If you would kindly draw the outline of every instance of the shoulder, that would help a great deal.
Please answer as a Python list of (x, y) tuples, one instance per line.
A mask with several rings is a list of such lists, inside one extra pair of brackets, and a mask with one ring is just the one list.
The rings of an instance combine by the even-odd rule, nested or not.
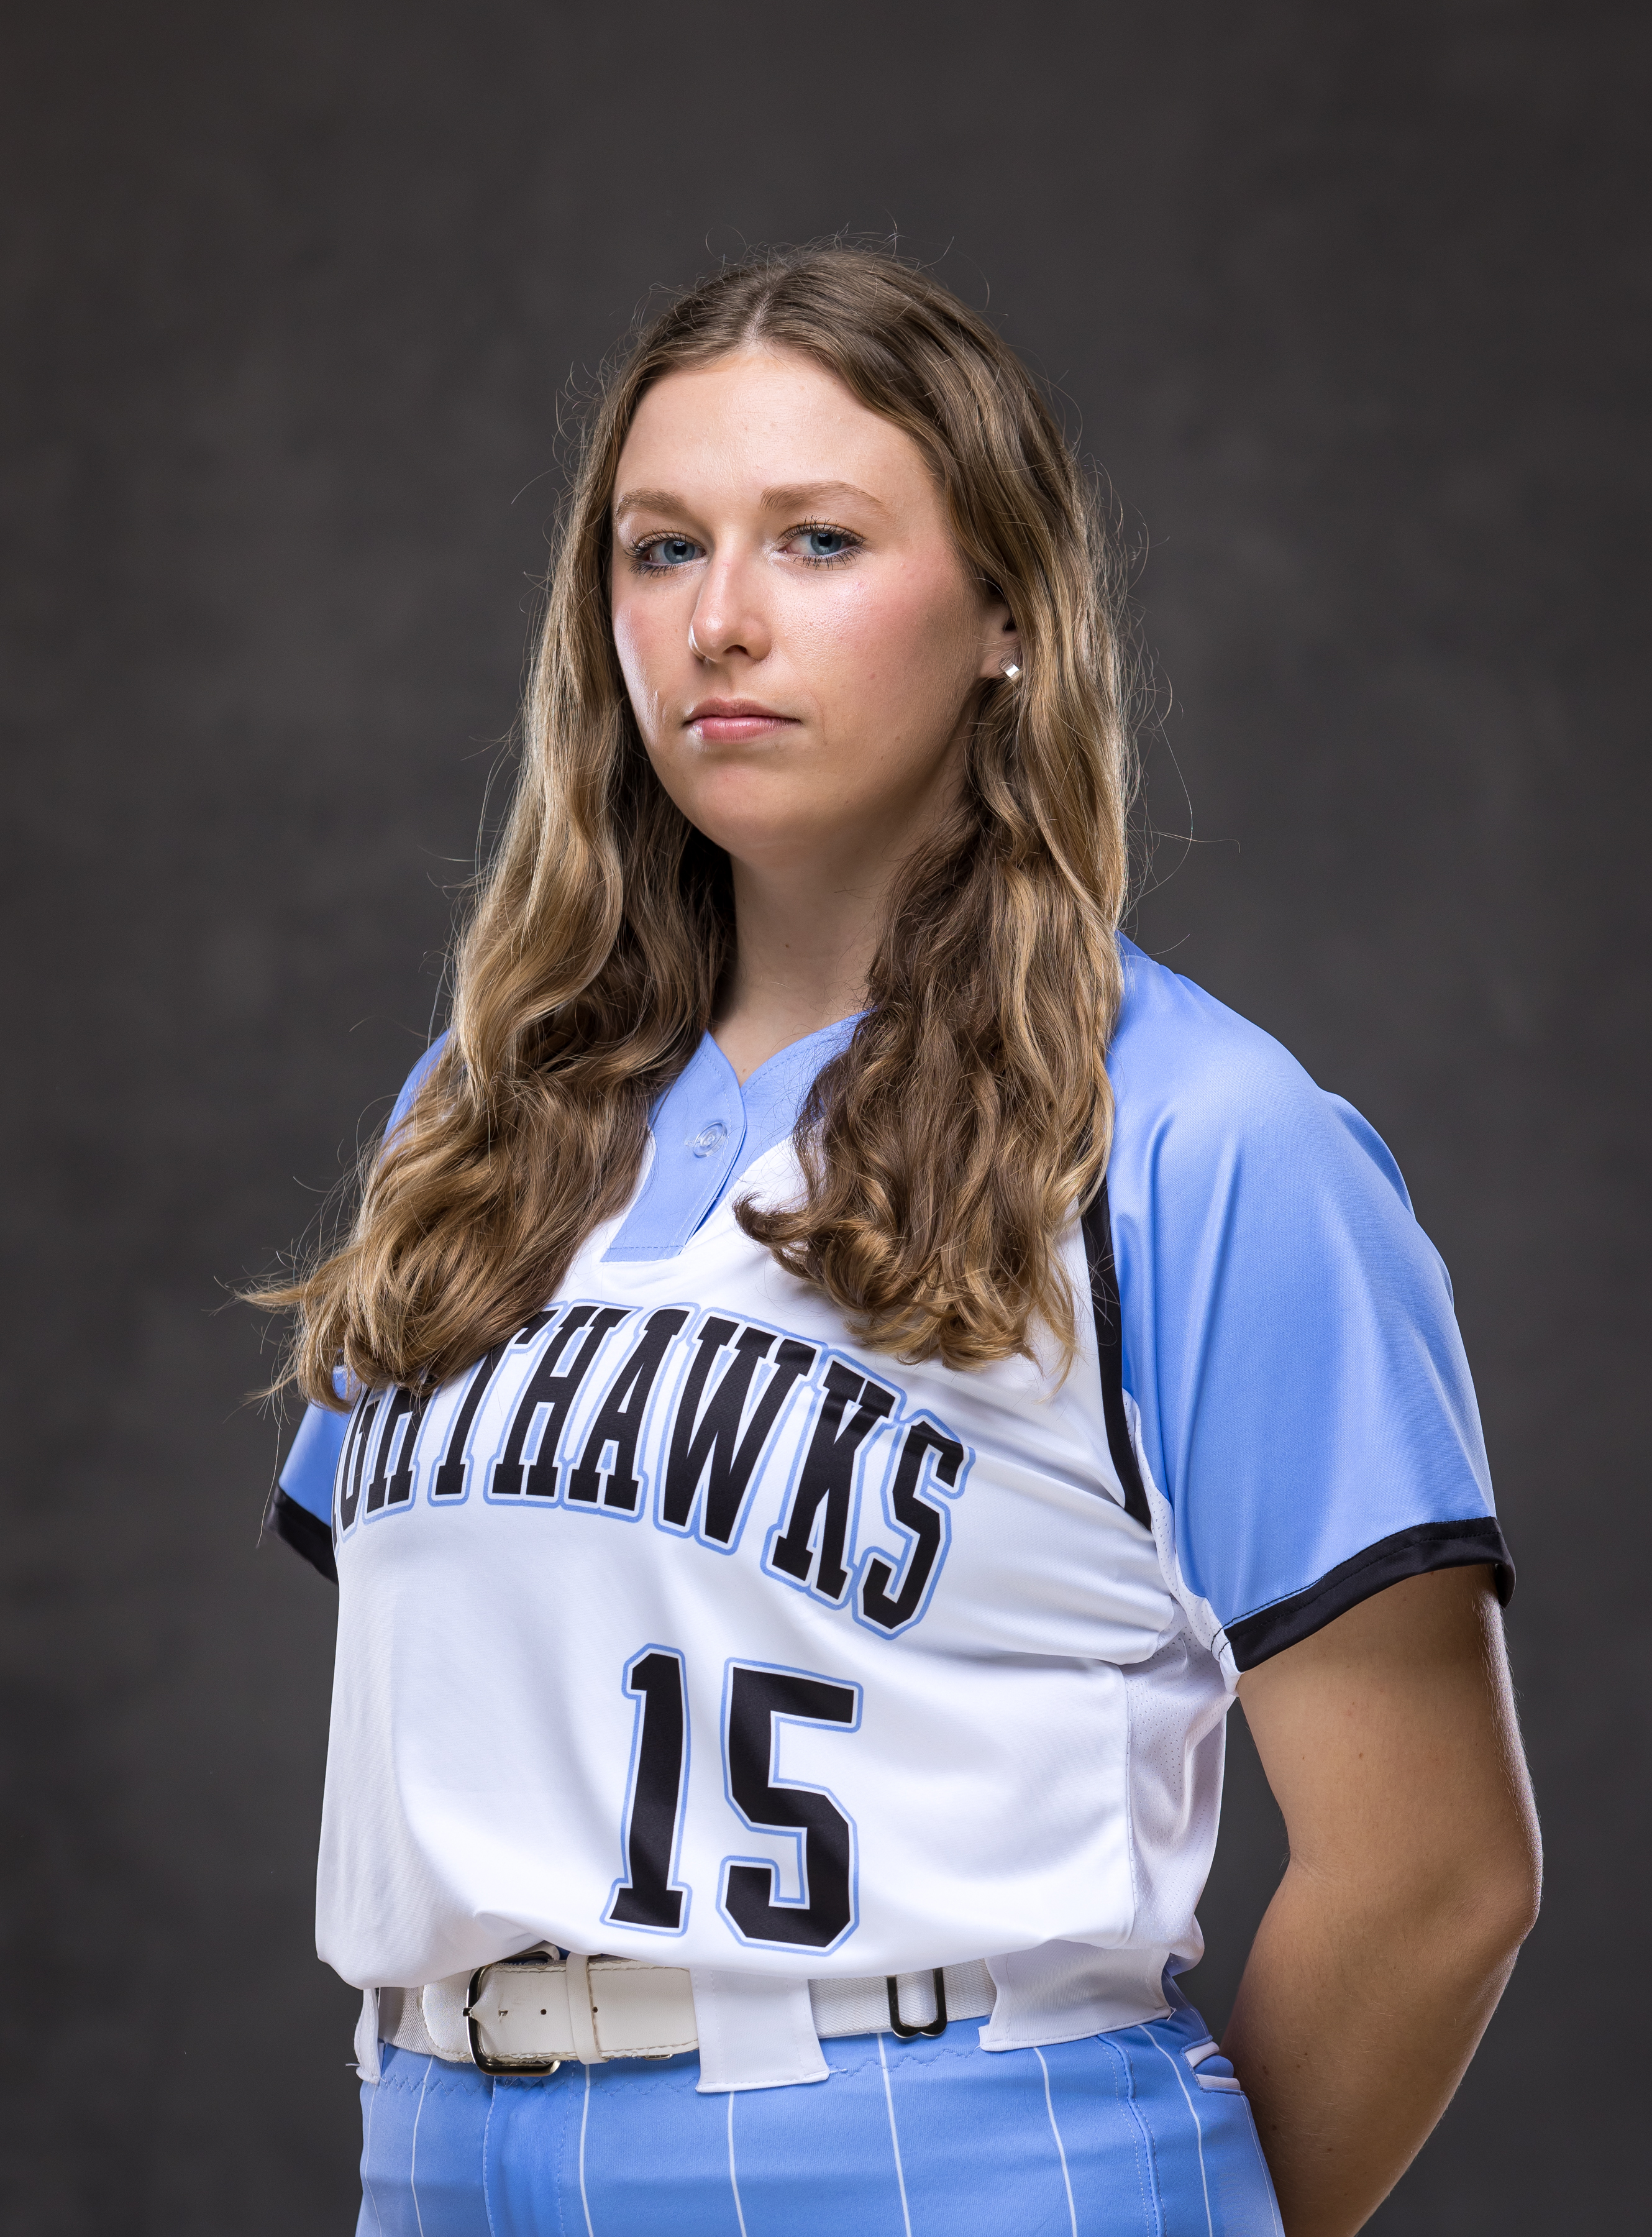
[(1125, 992), (1108, 1063), (1122, 1117), (1134, 1131), (1174, 1122), (1202, 1133), (1225, 1132), (1236, 1125), (1299, 1118), (1326, 1099), (1300, 1064), (1273, 1037), (1219, 1001), (1195, 983), (1148, 957), (1129, 940), (1120, 939)]
[(1252, 1180), (1269, 1173), (1295, 1191), (1333, 1174), (1379, 1185), (1409, 1213), (1412, 1206), (1397, 1165), (1376, 1132), (1344, 1099), (1323, 1090), (1283, 1045), (1188, 980), (1159, 964), (1122, 938), (1125, 993), (1108, 1062), (1116, 1104), (1109, 1186), (1116, 1201), (1135, 1184), (1149, 1187), (1168, 1180), (1204, 1181), (1217, 1193), (1244, 1168)]

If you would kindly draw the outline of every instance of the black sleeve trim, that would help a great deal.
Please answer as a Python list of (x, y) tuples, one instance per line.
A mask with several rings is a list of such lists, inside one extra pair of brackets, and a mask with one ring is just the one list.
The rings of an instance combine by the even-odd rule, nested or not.
[(1130, 1435), (1123, 1399), (1122, 1319), (1105, 1180), (1081, 1219), (1086, 1247), (1099, 1357), (1103, 1411), (1110, 1455), (1124, 1495), (1125, 1511), (1145, 1528), (1152, 1529), (1149, 1504)]
[(1484, 1563), (1493, 1564), (1498, 1600), (1506, 1607), (1514, 1591), (1515, 1568), (1499, 1524), (1492, 1518), (1419, 1524), (1391, 1535), (1335, 1567), (1313, 1585), (1227, 1627), (1226, 1635), (1240, 1672), (1246, 1671), (1306, 1638), (1362, 1601), (1405, 1578), (1437, 1570)]
[(304, 1558), (326, 1579), (337, 1585), (338, 1576), (330, 1527), (277, 1487), (273, 1493), (264, 1516), (260, 1538), (278, 1538)]

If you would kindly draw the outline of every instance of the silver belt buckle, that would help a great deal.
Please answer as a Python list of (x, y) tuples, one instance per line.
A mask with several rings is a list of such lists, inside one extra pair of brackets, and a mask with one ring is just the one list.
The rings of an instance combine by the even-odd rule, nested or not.
[[(561, 1974), (565, 1996), (566, 1960), (558, 1953), (542, 1949), (483, 1965), (472, 1974), (464, 2009), (471, 2059), (479, 2071), (490, 2075), (544, 2076), (556, 2071), (563, 2062), (562, 2058), (537, 2059), (522, 2056), (497, 2058), (482, 2049), (476, 2012), (484, 1980), (490, 1974), (519, 1971)], [(506, 2016), (509, 2007), (500, 2007), (500, 2017)]]

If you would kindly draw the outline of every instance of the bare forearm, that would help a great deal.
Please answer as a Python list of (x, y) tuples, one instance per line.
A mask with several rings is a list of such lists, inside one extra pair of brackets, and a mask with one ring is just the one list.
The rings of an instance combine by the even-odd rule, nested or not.
[(1247, 2090), (1289, 2237), (1352, 2237), (1395, 2184), (1445, 2110), (1504, 1990), (1527, 1918), (1522, 1886), (1478, 1890), (1471, 1900), (1454, 1903), (1418, 1891), (1411, 1899), (1318, 1880), (1294, 1864), (1289, 1868), (1257, 1935), (1222, 2048)]

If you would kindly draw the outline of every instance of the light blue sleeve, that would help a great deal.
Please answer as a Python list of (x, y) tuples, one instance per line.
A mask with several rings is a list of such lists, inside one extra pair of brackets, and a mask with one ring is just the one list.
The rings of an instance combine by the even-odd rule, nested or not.
[(349, 1415), (312, 1404), (306, 1408), (279, 1475), (280, 1488), (323, 1523), (331, 1523), (334, 1477), (348, 1428)]
[[(334, 1476), (347, 1429), (348, 1415), (313, 1404), (306, 1408), (278, 1477), (280, 1488), (320, 1521), (331, 1524)], [(411, 1108), (418, 1090), (439, 1053), (447, 1036), (442, 1035), (420, 1057), (401, 1088), (385, 1127), (385, 1140), (391, 1140)]]
[(1143, 1455), (1170, 1529), (1179, 1589), (1205, 1608), (1242, 1671), (1390, 1583), (1428, 1568), (1490, 1561), (1505, 1593), (1513, 1575), (1494, 1512), (1478, 1415), (1444, 1265), (1416, 1221), (1398, 1166), (1376, 1133), (1346, 1103), (1321, 1091), (1277, 1043), (1175, 974), (1127, 949), (1127, 1001), (1109, 1061), (1118, 1112), (1109, 1184), (1122, 1316), (1124, 1383), (1138, 1410)]

